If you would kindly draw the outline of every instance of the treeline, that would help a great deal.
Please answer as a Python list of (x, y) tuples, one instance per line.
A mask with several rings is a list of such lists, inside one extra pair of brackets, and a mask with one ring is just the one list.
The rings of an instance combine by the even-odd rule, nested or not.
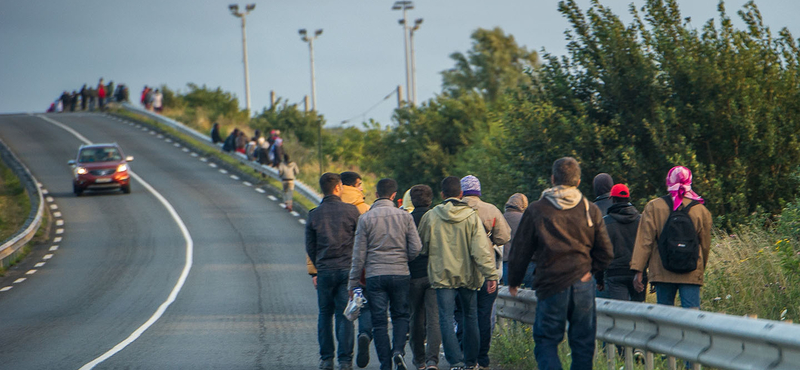
[[(634, 20), (626, 25), (607, 8), (596, 2), (585, 12), (572, 1), (559, 2), (559, 10), (572, 24), (567, 33), (567, 56), (539, 55), (517, 44), (514, 38), (499, 29), (474, 31), (471, 50), (451, 54), (455, 66), (442, 72), (442, 93), (416, 107), (406, 106), (395, 111), (390, 125), (368, 122), (361, 128), (325, 129), (323, 140), (326, 168), (347, 168), (397, 179), (403, 189), (422, 182), (436, 189), (443, 176), (474, 174), (482, 180), (484, 198), (501, 206), (510, 194), (520, 191), (535, 199), (548, 186), (552, 161), (568, 154), (580, 160), (584, 173), (581, 190), (591, 197), (591, 180), (595, 173), (609, 172), (617, 182), (627, 183), (640, 207), (650, 198), (664, 194), (666, 171), (674, 165), (685, 165), (694, 171), (694, 186), (722, 227), (739, 224), (755, 214), (779, 214), (784, 205), (798, 196), (800, 156), (800, 72), (798, 43), (785, 28), (775, 34), (763, 23), (757, 7), (752, 1), (737, 13), (747, 27), (736, 29), (721, 2), (718, 20), (710, 20), (698, 29), (680, 14), (676, 0), (649, 0), (642, 8), (629, 8)], [(325, 119), (281, 101), (248, 120), (232, 94), (190, 84), (188, 93), (178, 94), (164, 88), (166, 114), (208, 130), (212, 121), (264, 130), (277, 128), (292, 134), (308, 162), (314, 162), (318, 125)]]

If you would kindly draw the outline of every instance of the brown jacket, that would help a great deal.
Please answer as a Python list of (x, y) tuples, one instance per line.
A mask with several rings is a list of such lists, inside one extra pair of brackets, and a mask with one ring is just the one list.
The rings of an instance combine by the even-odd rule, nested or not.
[[(663, 268), (658, 250), (658, 239), (662, 229), (671, 211), (669, 206), (661, 197), (648, 202), (643, 211), (638, 230), (630, 266), (632, 270), (641, 271), (649, 267), (648, 278), (652, 282), (677, 283), (703, 285), (704, 272), (709, 256), (711, 240), (712, 218), (707, 208), (701, 204), (693, 207), (689, 210), (689, 215), (693, 222), (699, 238), (701, 251), (697, 269), (691, 272), (682, 274), (669, 271)], [(685, 197), (682, 203), (684, 207), (692, 201)]]

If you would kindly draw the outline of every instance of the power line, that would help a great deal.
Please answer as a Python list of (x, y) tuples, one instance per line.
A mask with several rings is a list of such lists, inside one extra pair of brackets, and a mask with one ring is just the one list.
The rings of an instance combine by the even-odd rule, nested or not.
[(376, 108), (385, 101), (387, 100), (397, 93), (397, 89), (395, 88), (388, 94), (382, 99), (378, 102), (362, 113), (345, 120), (341, 121), (340, 125), (347, 123), (359, 117), (363, 118), (362, 119), (362, 123), (364, 121), (367, 114)]

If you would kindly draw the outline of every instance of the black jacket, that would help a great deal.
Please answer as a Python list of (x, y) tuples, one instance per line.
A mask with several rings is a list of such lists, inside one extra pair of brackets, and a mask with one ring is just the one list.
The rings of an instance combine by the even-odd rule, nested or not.
[[(420, 254), (413, 260), (408, 263), (411, 277), (411, 279), (422, 278), (428, 276), (427, 270), (428, 264), (429, 259), (427, 255)], [(417, 207), (410, 213), (414, 219), (415, 225), (418, 227), (423, 215), (431, 208), (429, 207)]]
[(641, 216), (634, 206), (629, 203), (619, 203), (613, 205), (608, 209), (608, 213), (604, 218), (605, 225), (614, 250), (614, 259), (608, 267), (606, 271), (606, 276), (635, 275), (634, 271), (630, 270), (630, 263), (636, 238), (639, 223)]
[(306, 253), (318, 271), (343, 270), (350, 270), (351, 266), (355, 233), (360, 213), (354, 205), (342, 202), (340, 197), (333, 195), (324, 196), (321, 204), (309, 213), (306, 225)]
[(609, 208), (613, 205), (613, 201), (610, 197), (610, 192), (606, 193), (599, 196), (595, 199), (594, 204), (597, 205), (600, 210), (602, 215), (604, 216), (606, 215)]

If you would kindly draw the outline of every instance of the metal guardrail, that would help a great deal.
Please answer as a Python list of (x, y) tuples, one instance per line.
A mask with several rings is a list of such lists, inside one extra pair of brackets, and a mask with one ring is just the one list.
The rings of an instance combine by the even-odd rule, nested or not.
[(14, 154), (10, 150), (4, 142), (0, 139), (0, 158), (12, 171), (19, 179), (24, 186), (30, 200), (31, 209), (28, 217), (20, 230), (0, 244), (0, 266), (7, 267), (23, 246), (32, 239), (42, 222), (44, 211), (44, 203), (41, 191), (36, 180), (30, 172)]
[[(128, 103), (120, 103), (123, 108), (134, 113), (142, 115), (173, 128), (194, 138), (207, 145), (207, 149), (213, 149), (238, 160), (241, 163), (257, 171), (265, 174), (276, 180), (281, 181), (278, 171), (274, 168), (269, 166), (259, 164), (249, 160), (242, 153), (229, 153), (221, 152), (219, 147), (215, 145), (211, 142), (210, 136), (199, 132), (177, 121), (172, 119), (141, 108), (135, 105)], [(315, 204), (319, 204), (322, 200), (322, 196), (306, 184), (298, 180), (295, 180), (295, 190), (301, 195)]]
[[(679, 358), (697, 364), (723, 369), (800, 369), (800, 326), (776, 321), (749, 318), (668, 306), (597, 298), (597, 339), (629, 348), (635, 348)], [(520, 289), (518, 297), (511, 297), (507, 287), (501, 287), (497, 300), (497, 316), (532, 324), (535, 317), (536, 299), (534, 291)], [(647, 368), (652, 369), (652, 361), (648, 361)], [(612, 347), (610, 353), (615, 353)]]

